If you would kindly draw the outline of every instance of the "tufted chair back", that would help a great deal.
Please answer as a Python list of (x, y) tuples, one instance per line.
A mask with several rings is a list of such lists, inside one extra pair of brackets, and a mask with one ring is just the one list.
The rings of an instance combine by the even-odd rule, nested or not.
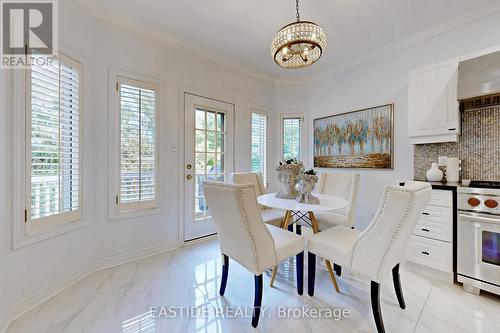
[(260, 274), (269, 268), (274, 267), (277, 263), (276, 253), (273, 239), (269, 231), (262, 220), (259, 208), (256, 199), (255, 186), (252, 184), (232, 184), (216, 182), (204, 182), (204, 193), (216, 227), (220, 244), (221, 252), (226, 255), (235, 260), (255, 274)]
[(351, 269), (371, 278), (374, 282), (380, 282), (396, 264), (400, 262), (405, 252), (405, 248), (419, 217), (429, 200), (431, 193), (431, 185), (423, 182), (408, 182), (403, 186), (386, 186), (382, 201), (376, 214), (369, 226), (364, 230), (355, 242), (351, 254)]
[[(261, 173), (255, 172), (241, 172), (239, 173), (233, 173), (232, 176), (233, 183), (238, 184), (253, 184), (255, 187), (255, 191), (257, 197), (261, 195), (266, 194), (264, 185)], [(261, 205), (258, 205), (260, 209), (268, 209)]]
[(335, 212), (346, 216), (349, 221), (351, 226), (354, 225), (354, 214), (356, 209), (360, 174), (350, 173), (320, 173), (317, 186), (316, 191), (320, 193), (331, 195), (345, 199), (349, 204), (344, 208)]

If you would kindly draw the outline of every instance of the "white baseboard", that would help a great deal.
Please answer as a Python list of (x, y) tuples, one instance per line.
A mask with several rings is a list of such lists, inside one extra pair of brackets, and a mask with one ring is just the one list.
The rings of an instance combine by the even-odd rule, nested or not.
[(8, 308), (2, 313), (0, 313), (0, 333), (5, 333), (7, 329), (13, 321), (53, 297), (92, 274), (102, 270), (128, 263), (176, 249), (183, 245), (183, 242), (174, 241), (151, 247), (93, 261), (90, 265), (71, 274), (59, 281), (37, 292), (31, 296)]

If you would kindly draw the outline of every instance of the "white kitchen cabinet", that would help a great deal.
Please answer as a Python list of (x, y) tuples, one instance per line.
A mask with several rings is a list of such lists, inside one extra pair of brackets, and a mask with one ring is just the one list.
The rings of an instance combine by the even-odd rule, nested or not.
[(459, 104), (457, 96), (458, 84), (458, 57), (448, 61), (411, 71), (409, 77), (408, 135), (412, 144), (432, 143), (441, 142), (456, 142), (460, 133), (460, 117)]
[(421, 215), (409, 242), (407, 249), (407, 261), (413, 262), (437, 270), (447, 273), (451, 275), (453, 272), (453, 214), (452, 191), (444, 190), (436, 190), (432, 189), (431, 199)]

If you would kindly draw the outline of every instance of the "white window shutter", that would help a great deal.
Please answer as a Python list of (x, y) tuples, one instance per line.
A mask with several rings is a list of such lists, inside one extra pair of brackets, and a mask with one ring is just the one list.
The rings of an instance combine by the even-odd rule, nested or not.
[(156, 136), (157, 92), (156, 88), (147, 88), (130, 80), (121, 79), (118, 85), (119, 91), (120, 136), (119, 183), (118, 199), (117, 203), (120, 211), (130, 211), (154, 207), (157, 199), (157, 141)]
[(267, 122), (268, 120), (267, 115), (259, 112), (252, 112), (251, 119), (251, 166), (253, 172), (260, 172), (262, 175), (264, 184), (267, 184)]
[(48, 224), (69, 222), (80, 218), (81, 194), (81, 156), (80, 152), (81, 134), (81, 112), (80, 108), (81, 90), (81, 76), (82, 68), (80, 63), (61, 55), (50, 65), (39, 66), (34, 64), (29, 72), (28, 84), (29, 94), (28, 109), (27, 164), (30, 176), (28, 180), (29, 185), (27, 203), (30, 207), (26, 218), (34, 224), (32, 230), (37, 230), (43, 227), (45, 220)]

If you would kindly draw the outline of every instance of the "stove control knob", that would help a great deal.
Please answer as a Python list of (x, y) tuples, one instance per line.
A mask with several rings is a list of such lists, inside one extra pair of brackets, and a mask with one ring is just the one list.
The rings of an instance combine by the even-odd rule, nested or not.
[(497, 207), (498, 206), (498, 202), (496, 200), (490, 199), (486, 199), (484, 203), (486, 207), (493, 209)]
[(472, 198), (474, 197), (470, 198), (469, 198), (467, 202), (470, 206), (475, 207), (479, 205), (480, 204), (480, 200), (476, 198)]

